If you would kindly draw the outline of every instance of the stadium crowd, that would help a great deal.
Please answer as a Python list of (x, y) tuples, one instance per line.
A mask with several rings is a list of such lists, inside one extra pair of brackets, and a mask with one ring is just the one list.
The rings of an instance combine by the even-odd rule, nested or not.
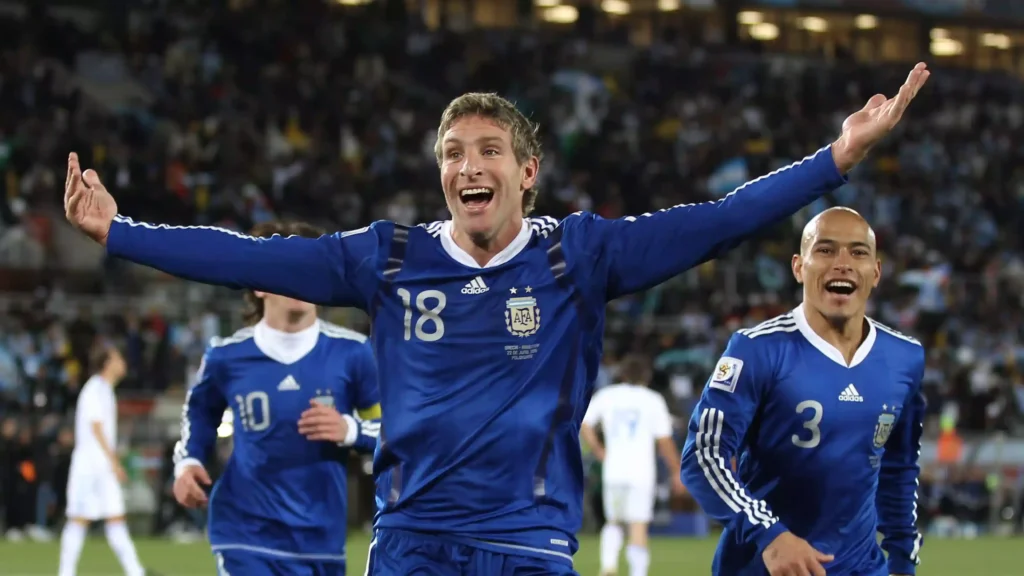
[[(121, 29), (88, 33), (35, 12), (26, 23), (0, 18), (0, 188), (0, 265), (10, 269), (32, 264), (43, 271), (35, 304), (9, 309), (0, 319), (0, 485), (7, 529), (54, 525), (60, 514), (71, 439), (66, 419), (89, 368), (84, 362), (98, 338), (122, 342), (131, 370), (125, 389), (153, 395), (188, 383), (184, 367), (194, 363), (209, 337), (231, 322), (206, 311), (193, 315), (153, 309), (124, 310), (114, 314), (53, 306), (52, 296), (61, 284), (53, 230), (61, 224), (59, 182), (68, 147), (103, 174), (125, 215), (171, 223), (216, 225), (241, 230), (274, 218), (304, 219), (333, 229), (350, 229), (384, 217), (407, 225), (446, 218), (433, 148), (439, 111), (454, 94), (493, 90), (513, 99), (538, 123), (545, 148), (537, 213), (558, 217), (583, 209), (611, 218), (720, 197), (747, 179), (787, 164), (831, 140), (844, 117), (872, 94), (899, 85), (906, 67), (763, 54), (753, 48), (698, 45), (686, 34), (667, 32), (647, 48), (629, 48), (616, 28), (461, 34), (431, 32), (408, 14), (334, 11), (319, 2), (303, 2), (285, 9), (217, 10), (132, 20)], [(797, 290), (787, 266), (806, 218), (833, 203), (857, 208), (875, 227), (883, 262), (883, 282), (874, 299), (872, 316), (928, 344), (929, 434), (938, 434), (939, 415), (953, 417), (960, 431), (1019, 431), (1024, 411), (1022, 316), (1024, 249), (1018, 236), (1024, 208), (1021, 84), (1007, 77), (944, 69), (915, 105), (902, 133), (853, 174), (849, 186), (730, 254), (647, 293), (610, 304), (606, 361), (598, 385), (614, 381), (616, 359), (629, 351), (650, 355), (674, 413), (685, 416), (730, 333), (794, 307)], [(82, 71), (83, 53), (115, 61), (150, 98), (103, 105), (69, 80)], [(628, 56), (628, 67), (597, 67), (590, 46), (598, 42)], [(145, 289), (134, 282), (106, 281), (91, 287), (106, 294)], [(133, 269), (107, 262), (101, 273), (111, 279), (129, 275)], [(938, 492), (934, 507), (951, 499)]]

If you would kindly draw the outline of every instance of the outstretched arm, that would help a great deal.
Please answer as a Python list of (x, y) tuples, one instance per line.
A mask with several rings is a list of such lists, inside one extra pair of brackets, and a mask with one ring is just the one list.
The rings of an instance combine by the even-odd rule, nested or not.
[(650, 288), (696, 265), (719, 256), (736, 246), (761, 229), (778, 221), (844, 184), (845, 174), (864, 158), (872, 146), (890, 132), (928, 77), (928, 70), (920, 63), (911, 73), (897, 95), (889, 100), (879, 94), (869, 100), (865, 107), (846, 119), (840, 137), (832, 144), (797, 162), (748, 182), (719, 201), (680, 205), (654, 213), (607, 221), (592, 215), (579, 215), (582, 231), (592, 249), (592, 256), (607, 269), (606, 298), (613, 299), (625, 294)]
[(885, 447), (882, 459), (876, 498), (876, 507), (879, 519), (879, 531), (883, 536), (881, 546), (888, 554), (889, 573), (895, 575), (914, 575), (919, 561), (918, 555), (924, 540), (917, 527), (918, 484), (920, 471), (919, 460), (925, 410), (925, 401), (919, 378), (906, 401), (898, 421)]
[(211, 226), (173, 226), (135, 222), (117, 213), (117, 205), (93, 170), (82, 173), (76, 153), (70, 155), (65, 195), (66, 217), (76, 227), (107, 248), (108, 253), (186, 279), (234, 288), (242, 288), (284, 295), (312, 303), (367, 308), (376, 289), (377, 266), (381, 261), (382, 235), (386, 226), (373, 226), (350, 232), (327, 235), (314, 239), (295, 236), (259, 238)]

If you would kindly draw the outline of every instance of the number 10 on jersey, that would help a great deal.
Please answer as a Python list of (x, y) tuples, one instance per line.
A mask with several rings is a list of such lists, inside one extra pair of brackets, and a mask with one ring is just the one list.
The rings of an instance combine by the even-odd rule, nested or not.
[[(438, 290), (425, 290), (417, 294), (415, 298), (415, 314), (413, 308), (413, 297), (409, 290), (400, 287), (397, 292), (403, 303), (404, 313), (403, 323), (404, 327), (404, 340), (409, 341), (415, 335), (416, 339), (427, 342), (433, 342), (443, 338), (445, 327), (440, 315), (447, 303), (445, 294)], [(413, 319), (414, 315), (418, 316), (414, 323)]]

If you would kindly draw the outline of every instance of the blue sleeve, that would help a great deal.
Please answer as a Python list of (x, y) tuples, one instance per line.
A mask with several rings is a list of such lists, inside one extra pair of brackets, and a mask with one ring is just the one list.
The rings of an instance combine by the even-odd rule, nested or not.
[[(355, 363), (356, 376), (355, 380), (356, 386), (354, 404), (357, 410), (366, 410), (380, 403), (380, 398), (378, 386), (377, 367), (370, 342), (368, 340), (361, 348)], [(359, 426), (359, 433), (353, 445), (354, 448), (362, 452), (372, 454), (375, 450), (379, 434), (380, 424), (380, 419), (360, 419), (357, 415), (356, 420)]]
[(738, 245), (753, 234), (791, 214), (844, 184), (846, 180), (838, 171), (829, 146), (800, 161), (748, 182), (720, 200), (694, 204), (684, 204), (642, 216), (608, 220), (589, 214), (578, 214), (581, 238), (573, 245), (588, 252), (589, 260), (597, 263), (607, 276), (603, 279), (607, 300), (655, 286), (701, 263), (719, 256)]
[(205, 466), (216, 442), (218, 429), (228, 405), (221, 387), (221, 370), (214, 358), (214, 348), (209, 348), (203, 358), (197, 377), (197, 381), (187, 394), (182, 412), (181, 427), (181, 438), (176, 444), (173, 457), (176, 477), (185, 466), (196, 464)]
[(358, 434), (352, 446), (354, 448), (361, 453), (373, 454), (376, 448), (380, 426), (380, 419), (363, 420), (356, 416), (355, 419), (358, 425)]
[(368, 339), (360, 348), (354, 358), (353, 368), (354, 376), (352, 380), (355, 385), (353, 400), (353, 406), (358, 410), (367, 410), (380, 403), (377, 366), (371, 344)]
[(381, 260), (383, 227), (377, 223), (367, 228), (324, 236), (315, 239), (296, 236), (259, 238), (215, 227), (186, 227), (137, 223), (126, 217), (116, 216), (106, 241), (109, 254), (189, 280), (241, 289), (257, 290), (291, 297), (316, 304), (368, 308), (378, 284), (377, 265)]
[(738, 538), (744, 542), (756, 544), (759, 554), (779, 535), (787, 530), (764, 501), (756, 498), (737, 480), (730, 463), (745, 444), (747, 432), (771, 382), (772, 369), (763, 352), (758, 351), (751, 339), (740, 333), (735, 333), (705, 387), (691, 417), (681, 459), (681, 480), (705, 512), (717, 521), (734, 530)]
[(921, 384), (923, 378), (924, 364), (922, 348), (922, 357), (914, 386), (909, 395), (893, 431), (885, 446), (883, 453), (876, 499), (876, 505), (879, 521), (879, 531), (883, 536), (881, 546), (888, 554), (889, 574), (910, 575), (915, 574), (923, 539), (917, 528), (918, 483), (920, 470), (919, 461), (926, 403)]

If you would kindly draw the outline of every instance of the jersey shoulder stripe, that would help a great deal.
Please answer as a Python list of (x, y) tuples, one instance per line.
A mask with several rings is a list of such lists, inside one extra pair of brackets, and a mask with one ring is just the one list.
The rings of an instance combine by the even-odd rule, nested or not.
[(230, 336), (228, 337), (215, 337), (211, 338), (209, 346), (212, 348), (222, 348), (226, 346), (242, 343), (252, 338), (254, 333), (254, 326), (249, 326), (240, 329)]
[(558, 220), (549, 216), (527, 218), (527, 220), (534, 234), (538, 235), (545, 238), (560, 224)]
[(326, 321), (320, 320), (320, 333), (329, 338), (351, 340), (360, 343), (365, 343), (367, 340), (367, 336), (359, 332)]
[(429, 235), (435, 237), (439, 237), (443, 228), (445, 221), (436, 221), (434, 222), (421, 224), (418, 226), (425, 229)]
[(751, 328), (737, 330), (737, 333), (745, 336), (751, 339), (777, 333), (791, 333), (797, 331), (798, 327), (792, 313), (787, 313), (763, 322)]
[(923, 347), (920, 341), (910, 336), (904, 334), (873, 319), (869, 317), (867, 319), (877, 330), (914, 345)]

